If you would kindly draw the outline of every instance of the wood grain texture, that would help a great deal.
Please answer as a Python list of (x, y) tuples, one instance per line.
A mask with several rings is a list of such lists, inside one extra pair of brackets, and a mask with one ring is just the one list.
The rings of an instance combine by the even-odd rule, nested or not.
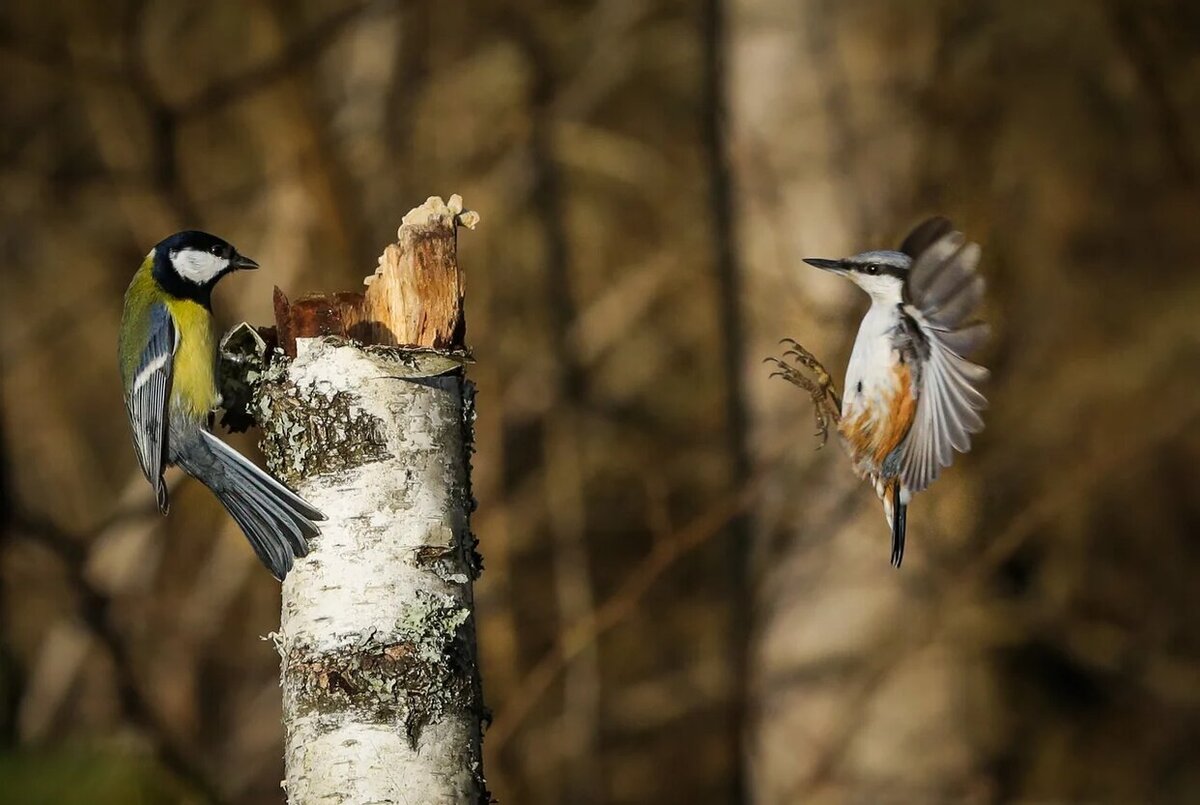
[(463, 209), (461, 196), (452, 195), (448, 203), (435, 195), (403, 217), (396, 241), (385, 248), (375, 273), (365, 279), (366, 293), (350, 292), (309, 295), (291, 303), (280, 289), (275, 288), (275, 315), (280, 345), (288, 356), (296, 357), (296, 339), (336, 334), (369, 345), (422, 347), (456, 351), (465, 348), (464, 277), (457, 260), (457, 226), (475, 227), (479, 214)]

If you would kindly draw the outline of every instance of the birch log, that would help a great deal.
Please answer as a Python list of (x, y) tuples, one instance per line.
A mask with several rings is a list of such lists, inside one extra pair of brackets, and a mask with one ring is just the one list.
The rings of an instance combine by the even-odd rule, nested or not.
[(312, 297), (291, 304), (276, 291), (277, 334), (283, 353), (267, 370), (256, 394), (257, 416), (264, 430), (264, 451), (272, 468), (328, 516), (309, 556), (299, 561), (283, 583), (281, 627), (275, 639), (282, 658), (287, 796), (290, 803), (472, 803), (488, 801), (481, 760), (482, 702), (476, 660), (472, 583), (480, 568), (470, 528), (473, 388), (463, 375), (462, 275), (456, 260), (456, 227), (477, 221), (455, 195), (448, 206), (436, 197), (405, 215), (396, 243), (387, 248), (365, 293)]

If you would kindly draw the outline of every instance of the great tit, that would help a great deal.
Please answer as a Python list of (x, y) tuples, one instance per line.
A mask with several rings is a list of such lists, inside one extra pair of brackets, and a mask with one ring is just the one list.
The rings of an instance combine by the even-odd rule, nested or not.
[(118, 349), (127, 412), (140, 465), (155, 490), (159, 511), (166, 514), (169, 501), (163, 474), (166, 467), (175, 465), (210, 488), (243, 530), (258, 557), (277, 579), (283, 579), (297, 558), (308, 553), (308, 539), (320, 532), (314, 522), (325, 519), (323, 514), (213, 435), (209, 430), (210, 414), (220, 401), (215, 372), (216, 353), (211, 311), (211, 291), (220, 278), (237, 269), (258, 269), (258, 264), (218, 237), (199, 231), (182, 231), (162, 240), (147, 254), (126, 292)]

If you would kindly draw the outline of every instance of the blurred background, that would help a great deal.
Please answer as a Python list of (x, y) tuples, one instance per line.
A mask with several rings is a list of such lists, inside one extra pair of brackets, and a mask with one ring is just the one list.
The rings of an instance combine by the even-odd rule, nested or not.
[[(263, 637), (278, 625), (278, 589), (208, 491), (175, 475), (171, 516), (159, 518), (129, 443), (113, 355), (123, 290), (142, 257), (165, 234), (190, 226), (218, 232), (265, 266), (220, 285), (214, 303), (219, 323), (270, 323), (272, 284), (291, 294), (358, 288), (407, 211), (432, 194), (461, 193), (483, 224), (460, 238), (480, 409), (475, 522), (487, 568), (476, 588), (485, 696), (495, 718), (485, 740), (489, 785), (501, 803), (1200, 802), (1200, 96), (1200, 5), (1186, 0), (1064, 0), (1052, 3), (848, 0), (612, 0), (488, 3), (130, 0), (102, 4), (11, 0), (0, 9), (0, 355), (3, 365), (3, 527), (0, 546), (0, 801), (24, 803), (282, 802), (278, 657)], [(810, 401), (761, 363), (789, 335), (819, 354), (840, 380), (866, 296), (799, 260), (895, 245), (912, 223), (940, 211), (982, 245), (994, 337), (979, 359), (993, 369), (987, 430), (911, 511), (905, 568), (893, 572), (879, 504), (836, 445), (817, 453)]]

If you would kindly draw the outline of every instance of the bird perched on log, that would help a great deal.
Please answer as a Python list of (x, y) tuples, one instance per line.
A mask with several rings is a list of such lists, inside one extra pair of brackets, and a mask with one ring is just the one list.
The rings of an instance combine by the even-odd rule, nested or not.
[(781, 376), (809, 392), (814, 400), (819, 433), (825, 439), (832, 418), (853, 461), (856, 473), (875, 487), (892, 533), (891, 564), (899, 568), (904, 555), (907, 508), (914, 494), (927, 488), (958, 452), (969, 451), (971, 435), (984, 427), (980, 413), (987, 403), (979, 388), (989, 371), (966, 359), (988, 337), (988, 326), (973, 318), (984, 292), (984, 281), (976, 272), (981, 248), (965, 239), (945, 218), (933, 217), (916, 226), (897, 250), (868, 251), (840, 259), (806, 258), (808, 264), (850, 279), (871, 297), (871, 305), (861, 323), (847, 370), (844, 400), (839, 401), (829, 374), (810, 352), (791, 339), (784, 359), (769, 358), (778, 368), (771, 376)]
[(210, 414), (220, 402), (215, 369), (216, 351), (211, 312), (211, 291), (218, 281), (233, 270), (258, 268), (258, 264), (218, 237), (199, 231), (183, 231), (162, 240), (144, 258), (125, 295), (118, 350), (126, 407), (141, 468), (154, 488), (160, 513), (166, 514), (169, 502), (163, 475), (165, 468), (174, 464), (209, 487), (241, 527), (261, 561), (280, 581), (308, 548), (308, 539), (320, 532), (314, 522), (325, 519), (322, 513), (214, 436), (209, 430)]

